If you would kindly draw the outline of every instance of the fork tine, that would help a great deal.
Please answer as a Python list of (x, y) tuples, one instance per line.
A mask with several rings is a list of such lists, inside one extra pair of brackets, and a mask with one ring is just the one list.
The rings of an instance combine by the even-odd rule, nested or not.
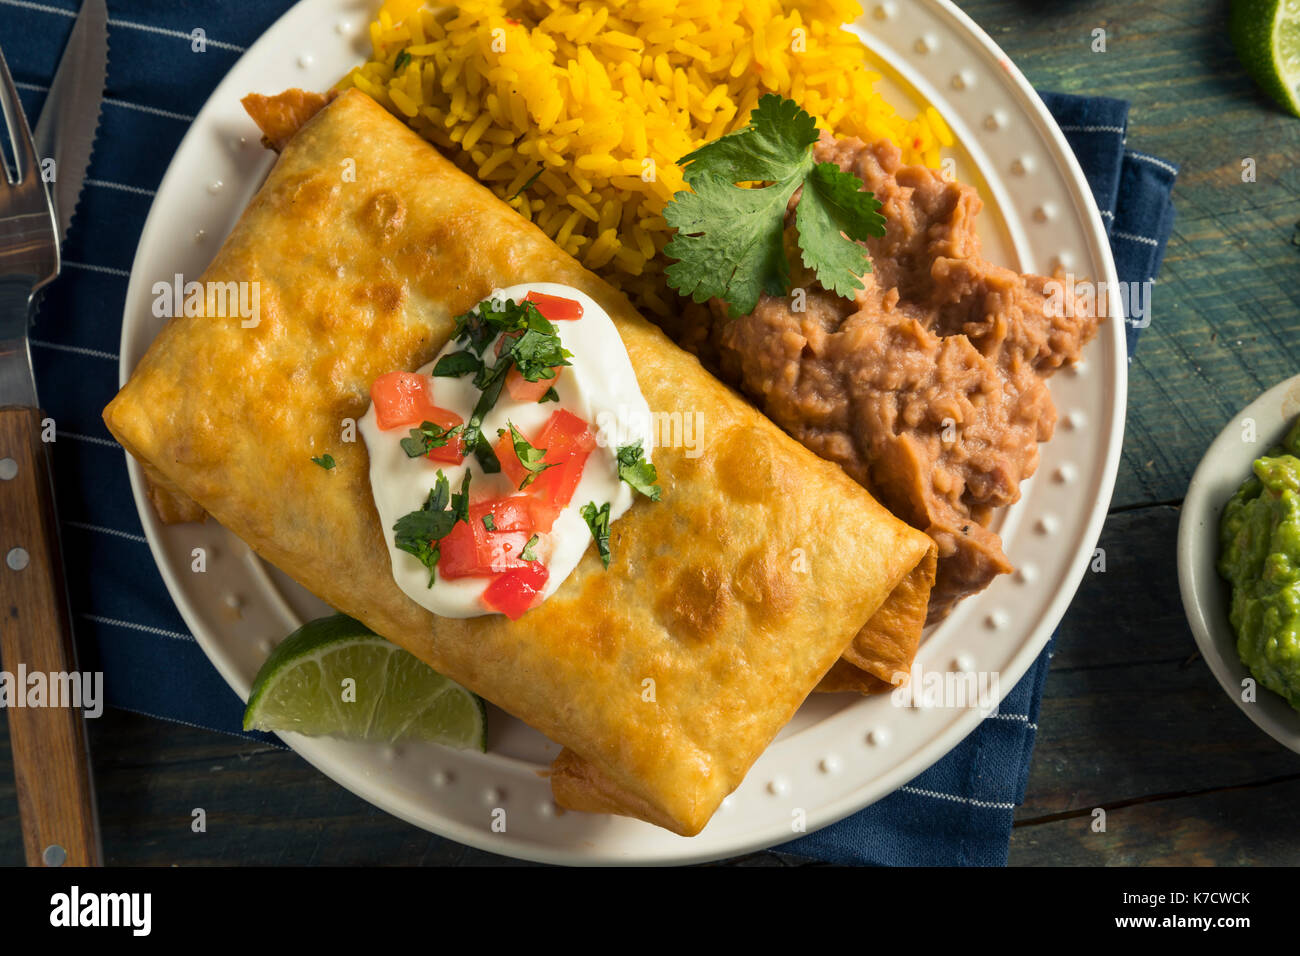
[(0, 105), (8, 131), (14, 157), (13, 183), (20, 183), (31, 173), (39, 174), (39, 160), (35, 152), (33, 140), (19, 96), (2, 51), (0, 49)]

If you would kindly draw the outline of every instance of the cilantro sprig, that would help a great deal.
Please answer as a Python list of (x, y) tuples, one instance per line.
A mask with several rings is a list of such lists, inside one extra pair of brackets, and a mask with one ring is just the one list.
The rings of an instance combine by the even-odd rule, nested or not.
[(450, 502), (450, 510), (455, 515), (457, 520), (468, 524), (469, 518), (469, 487), (472, 475), (467, 469), (463, 478), (461, 489), (458, 493), (451, 495)]
[[(496, 404), (511, 368), (516, 369), (529, 382), (556, 378), (555, 367), (568, 366), (572, 353), (564, 349), (554, 325), (531, 302), (489, 299), (456, 318), (455, 340), (469, 346), (466, 350), (449, 354), (440, 359), (433, 371), (434, 375), (457, 377), (473, 373), (480, 396), (462, 434), (463, 447), (474, 454), (486, 474), (500, 472), (500, 463), (482, 429), (483, 420)], [(499, 356), (494, 365), (488, 365), (482, 356), (488, 346), (500, 336), (506, 336)]]
[(483, 421), (499, 399), (509, 367), (508, 361), (503, 360), (495, 367), (476, 377), (475, 384), (481, 389), (481, 393), (462, 434), (463, 447), (474, 454), (485, 473), (499, 473), (500, 465), (490, 442), (482, 431)]
[[(675, 261), (665, 269), (671, 287), (701, 303), (716, 297), (727, 302), (731, 317), (752, 313), (761, 294), (784, 295), (790, 290), (790, 269), (784, 246), (785, 216), (789, 201), (799, 187), (803, 189), (794, 217), (802, 260), (824, 288), (849, 299), (863, 286), (860, 276), (872, 271), (869, 255), (857, 242), (886, 234), (880, 204), (859, 179), (831, 163), (815, 163), (812, 149), (819, 136), (814, 118), (792, 101), (770, 93), (760, 99), (745, 128), (708, 143), (679, 160), (691, 191), (678, 192), (664, 210), (665, 219), (678, 233), (663, 251)], [(743, 189), (739, 183), (767, 184)]]
[(659, 501), (663, 490), (656, 484), (658, 479), (656, 467), (644, 459), (643, 443), (639, 440), (633, 444), (619, 447), (617, 451), (617, 469), (619, 478), (628, 484), (635, 490), (655, 501)]
[(609, 567), (611, 556), (609, 541), (610, 537), (610, 516), (611, 502), (606, 502), (598, 508), (593, 501), (581, 506), (580, 512), (589, 529), (596, 544), (602, 562), (605, 568)]
[(483, 360), (469, 351), (459, 351), (442, 356), (435, 365), (431, 374), (436, 377), (458, 377), (468, 374), (482, 374), (484, 365)]
[(555, 367), (571, 365), (568, 359), (572, 354), (563, 348), (557, 334), (541, 332), (530, 328), (515, 337), (510, 346), (510, 357), (526, 381), (533, 382), (556, 377)]
[[(520, 491), (524, 490), (545, 470), (555, 466), (555, 462), (548, 463), (543, 461), (548, 449), (535, 447), (522, 435), (514, 424), (508, 421), (509, 432), (515, 453), (520, 463), (528, 473), (519, 486)], [(501, 429), (498, 436), (504, 436), (506, 429)]]
[(429, 492), (425, 502), (421, 508), (402, 516), (393, 526), (395, 547), (413, 555), (431, 572), (428, 587), (432, 588), (436, 578), (436, 567), (440, 556), (439, 541), (449, 533), (458, 521), (469, 522), (469, 489), (471, 474), (467, 469), (459, 493), (452, 493), (446, 476), (440, 468), (436, 475), (434, 486)]
[[(558, 336), (554, 325), (542, 315), (534, 303), (526, 300), (490, 299), (481, 302), (473, 309), (457, 317), (454, 337), (457, 342), (466, 342), (476, 355), (482, 356), (484, 351), (499, 335), (530, 331), (554, 337), (558, 346)], [(567, 359), (571, 354), (566, 352), (563, 357)], [(557, 361), (551, 364), (570, 364)]]
[(436, 448), (444, 447), (465, 429), (463, 425), (457, 425), (445, 429), (429, 421), (423, 421), (420, 426), (409, 430), (409, 437), (401, 439), (400, 445), (409, 458), (416, 458), (426, 455)]

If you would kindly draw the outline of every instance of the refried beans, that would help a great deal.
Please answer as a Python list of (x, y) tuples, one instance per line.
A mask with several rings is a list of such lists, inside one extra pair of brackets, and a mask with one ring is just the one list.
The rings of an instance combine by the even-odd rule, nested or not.
[(865, 242), (875, 268), (854, 300), (843, 299), (798, 274), (790, 297), (763, 296), (752, 314), (731, 321), (715, 302), (709, 351), (725, 378), (740, 386), (776, 422), (818, 455), (837, 462), (895, 513), (936, 540), (941, 560), (928, 614), (931, 623), (947, 615), (961, 598), (979, 591), (1012, 567), (989, 524), (995, 510), (1019, 500), (1021, 483), (1038, 467), (1038, 444), (1051, 438), (1057, 416), (1045, 380), (1057, 369), (1076, 360), (1097, 329), (1097, 317), (1077, 299), (1061, 307), (1065, 291), (1059, 288), (1053, 309), (1048, 278), (1017, 273), (982, 259), (974, 221), (983, 204), (974, 190), (925, 167), (903, 166), (899, 149), (887, 141), (868, 146), (822, 133), (814, 157), (857, 175), (883, 205), (887, 235)]

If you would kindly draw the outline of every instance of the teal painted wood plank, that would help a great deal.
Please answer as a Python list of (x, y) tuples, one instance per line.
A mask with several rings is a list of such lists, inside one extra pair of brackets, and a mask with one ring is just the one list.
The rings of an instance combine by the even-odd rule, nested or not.
[(1104, 833), (1092, 830), (1092, 818), (1065, 818), (1013, 830), (1009, 866), (1295, 866), (1297, 857), (1294, 843), (1287, 837), (1300, 830), (1300, 778), (1263, 785), (1221, 789), (1190, 795), (1157, 796), (1137, 803), (1113, 807), (1106, 812)]
[[(1179, 500), (1202, 453), (1224, 422), (1267, 387), (1300, 371), (1300, 247), (1292, 243), (1300, 213), (1300, 120), (1284, 115), (1258, 93), (1239, 67), (1225, 33), (1226, 3), (1187, 2), (1040, 4), (986, 0), (969, 0), (961, 5), (1000, 43), (1036, 86), (1075, 93), (1108, 95), (1133, 101), (1129, 146), (1178, 162), (1183, 170), (1174, 196), (1179, 218), (1155, 295), (1152, 327), (1144, 333), (1131, 373), (1127, 435), (1113, 504), (1120, 507)], [(1092, 30), (1107, 29), (1107, 52), (1092, 53)], [(1254, 159), (1258, 181), (1242, 182), (1242, 161)]]
[[(1248, 719), (1226, 695), (1199, 654), (1181, 608), (1174, 543), (1180, 510), (1172, 507), (1152, 507), (1111, 515), (1100, 542), (1106, 557), (1105, 574), (1089, 571), (1060, 629), (1038, 721), (1039, 730), (1026, 798), (1016, 815), (1019, 826), (1064, 813), (1086, 814), (1093, 808), (1147, 799), (1156, 794), (1191, 794), (1224, 787), (1255, 786), (1300, 775), (1300, 756), (1274, 742)], [(1300, 858), (1300, 830), (1274, 835)]]

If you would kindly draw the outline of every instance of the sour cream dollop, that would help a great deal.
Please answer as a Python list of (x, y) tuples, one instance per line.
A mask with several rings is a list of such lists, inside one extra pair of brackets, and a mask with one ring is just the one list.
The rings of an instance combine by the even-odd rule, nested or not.
[[(482, 434), (495, 446), (500, 429), (509, 437), (511, 423), (532, 445), (557, 410), (562, 409), (581, 419), (596, 439), (572, 496), (559, 512), (549, 532), (539, 532), (535, 552), (549, 573), (537, 604), (551, 596), (575, 568), (594, 537), (580, 510), (588, 502), (598, 509), (608, 501), (611, 525), (632, 506), (636, 493), (618, 474), (617, 449), (640, 441), (646, 462), (651, 459), (652, 421), (624, 345), (610, 317), (593, 298), (576, 289), (556, 283), (531, 282), (496, 291), (492, 299), (519, 302), (530, 292), (576, 301), (582, 308), (581, 318), (552, 322), (563, 346), (571, 355), (553, 385), (559, 402), (515, 401), (504, 387), (495, 406), (483, 417)], [(464, 618), (499, 612), (484, 603), (484, 594), (497, 575), (446, 577), (436, 568), (433, 577), (418, 557), (396, 546), (393, 528), (400, 518), (422, 507), (442, 470), (453, 493), (460, 491), (466, 472), (470, 473), (470, 505), (521, 493), (504, 471), (488, 475), (472, 452), (459, 464), (409, 457), (400, 443), (418, 423), (381, 429), (373, 401), (359, 424), (369, 454), (371, 491), (385, 533), (394, 580), (406, 595), (438, 616)], [(431, 363), (416, 371), (428, 379), (427, 394), (432, 403), (468, 421), (482, 393), (474, 383), (474, 376), (430, 376), (441, 357), (470, 348), (466, 342), (451, 340)], [(499, 336), (484, 349), (481, 357), (490, 367), (497, 361)]]

